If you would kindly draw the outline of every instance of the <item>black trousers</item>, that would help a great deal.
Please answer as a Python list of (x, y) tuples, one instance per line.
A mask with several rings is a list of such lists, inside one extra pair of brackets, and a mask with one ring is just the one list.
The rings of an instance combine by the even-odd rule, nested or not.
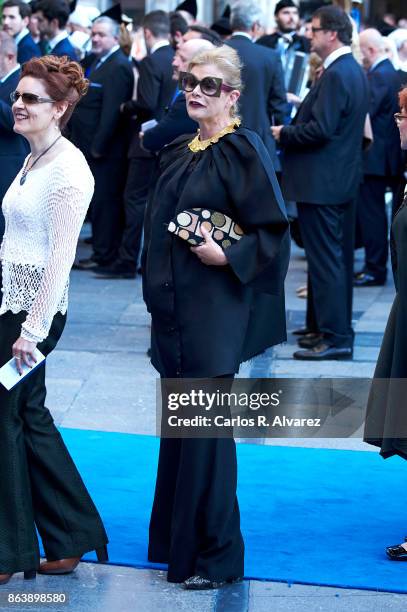
[(93, 239), (93, 258), (99, 265), (108, 265), (117, 259), (118, 251), (121, 241), (124, 223), (124, 213), (123, 194), (127, 172), (127, 158), (106, 158), (94, 159), (90, 158), (88, 162), (95, 179), (95, 189), (91, 205), (91, 216)]
[(131, 271), (136, 271), (138, 258), (141, 246), (141, 242), (147, 198), (156, 163), (155, 158), (149, 158), (133, 158), (129, 160), (129, 168), (124, 195), (125, 224), (121, 244), (119, 250), (119, 262), (126, 265)]
[(300, 228), (308, 263), (308, 291), (306, 324), (309, 329), (323, 334), (325, 340), (333, 347), (342, 348), (352, 347), (354, 335), (352, 327), (353, 271), (355, 219), (355, 206), (354, 201), (339, 205), (319, 205), (304, 203), (297, 203)]
[[(29, 376), (9, 392), (0, 386), (0, 573), (10, 573), (38, 568), (39, 562), (39, 550), (35, 526), (40, 534), (48, 561), (75, 557), (105, 545), (108, 540), (100, 517), (44, 402), (46, 397), (45, 378), (45, 364), (41, 364)], [(8, 312), (0, 316), (0, 367), (12, 357), (12, 346), (20, 334), (21, 324), (25, 319), (26, 313), (13, 314)], [(45, 356), (53, 350), (61, 335), (66, 321), (66, 316), (58, 314), (54, 318), (49, 335), (38, 347)]]
[(385, 280), (387, 272), (388, 248), (388, 225), (385, 204), (385, 196), (386, 188), (390, 182), (388, 178), (380, 176), (366, 175), (363, 182), (360, 187), (357, 205), (357, 221), (362, 243), (365, 249), (365, 263), (364, 267), (365, 271), (371, 274), (380, 282)]
[(181, 582), (196, 574), (218, 581), (244, 576), (244, 544), (240, 529), (240, 513), (236, 494), (237, 482), (237, 466), (235, 442), (231, 434), (228, 438), (161, 438), (155, 494), (150, 522), (148, 559), (152, 562), (168, 564), (167, 581), (172, 582)]

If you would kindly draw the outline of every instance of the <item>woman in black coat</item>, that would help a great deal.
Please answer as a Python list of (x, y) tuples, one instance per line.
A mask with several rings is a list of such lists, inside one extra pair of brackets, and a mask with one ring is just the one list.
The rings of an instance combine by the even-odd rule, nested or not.
[[(189, 73), (182, 73), (180, 83), (185, 92), (188, 114), (201, 126), (198, 135), (181, 137), (163, 150), (160, 157), (160, 175), (149, 201), (146, 218), (146, 250), (144, 254), (144, 296), (152, 318), (152, 363), (163, 378), (233, 378), (241, 362), (286, 339), (283, 285), (289, 261), (289, 230), (283, 202), (268, 152), (257, 134), (241, 127), (236, 114), (236, 105), (241, 89), (240, 62), (234, 49), (223, 47), (198, 54), (189, 67)], [(189, 589), (215, 588), (242, 577), (244, 551), (236, 492), (236, 451), (233, 437), (218, 439), (161, 439), (155, 496), (150, 525), (149, 558), (151, 562), (168, 563), (168, 581), (182, 583)], [(204, 240), (200, 246), (192, 246), (180, 237), (193, 233), (183, 212), (194, 208), (204, 209), (208, 225), (200, 227)], [(225, 214), (239, 225), (245, 235), (235, 242), (223, 232), (213, 227), (213, 222), (222, 225)], [(178, 222), (182, 225), (178, 235), (173, 234)]]
[[(366, 420), (365, 435), (365, 442), (381, 447), (380, 453), (385, 459), (397, 454), (407, 460), (407, 423), (405, 406), (407, 371), (407, 198), (407, 191), (403, 202), (394, 215), (392, 226), (392, 259), (396, 294), (387, 324), (369, 398)], [(407, 88), (403, 88), (399, 95), (401, 112), (394, 116), (399, 128), (402, 148), (407, 151)], [(407, 560), (407, 543), (387, 547), (386, 552), (391, 560)]]

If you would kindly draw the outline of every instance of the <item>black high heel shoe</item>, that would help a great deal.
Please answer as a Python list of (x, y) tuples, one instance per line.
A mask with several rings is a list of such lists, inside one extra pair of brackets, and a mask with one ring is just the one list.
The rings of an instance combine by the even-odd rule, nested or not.
[(36, 579), (37, 571), (35, 570), (28, 570), (24, 571), (24, 579), (27, 580), (31, 580)]
[(233, 578), (226, 580), (218, 581), (214, 581), (204, 577), (197, 575), (191, 577), (184, 581), (183, 585), (186, 590), (195, 590), (216, 589), (220, 588), (228, 584), (235, 584), (240, 582), (244, 579), (241, 577)]
[(400, 545), (393, 545), (395, 546), (390, 546), (386, 548), (386, 553), (388, 557), (390, 560), (401, 561), (407, 561), (407, 550), (403, 547)]
[[(24, 573), (24, 579), (27, 580), (31, 580), (36, 578), (36, 570), (25, 570)], [(0, 585), (4, 585), (8, 583), (13, 575), (13, 573), (9, 573), (11, 574), (0, 574)]]

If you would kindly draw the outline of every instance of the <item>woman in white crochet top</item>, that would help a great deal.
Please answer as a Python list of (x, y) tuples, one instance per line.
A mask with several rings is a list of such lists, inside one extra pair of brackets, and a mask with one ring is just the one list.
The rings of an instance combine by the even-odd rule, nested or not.
[[(33, 366), (36, 346), (46, 356), (55, 348), (65, 326), (69, 276), (81, 227), (93, 193), (94, 182), (86, 161), (81, 152), (60, 134), (79, 100), (87, 91), (87, 82), (79, 65), (64, 58), (46, 56), (32, 59), (23, 66), (21, 78), (13, 97), (14, 130), (30, 141), (31, 153), (3, 199), (3, 208), (6, 224), (0, 255), (2, 271), (2, 303), (0, 309), (0, 367), (14, 356), (19, 372), (23, 363)], [(45, 367), (43, 363), (9, 392), (0, 384), (0, 585), (8, 582), (14, 572), (24, 571), (25, 578), (34, 578), (37, 571), (49, 574), (69, 573), (75, 569), (84, 553), (95, 549), (99, 560), (107, 560), (107, 537), (100, 517), (45, 405)], [(40, 565), (36, 526), (41, 537), (48, 561)]]

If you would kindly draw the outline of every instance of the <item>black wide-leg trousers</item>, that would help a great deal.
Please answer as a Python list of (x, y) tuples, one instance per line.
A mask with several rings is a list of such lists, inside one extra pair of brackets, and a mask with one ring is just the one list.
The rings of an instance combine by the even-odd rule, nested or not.
[(235, 442), (230, 431), (230, 437), (220, 438), (161, 438), (160, 450), (154, 501), (150, 520), (148, 557), (151, 562), (168, 564), (167, 581), (172, 582), (182, 582), (196, 574), (218, 582), (244, 576), (244, 545), (240, 527), (240, 514), (236, 492), (237, 486), (237, 463)]
[[(47, 559), (54, 560), (80, 556), (86, 552), (103, 547), (108, 541), (102, 521), (45, 404), (45, 362), (39, 366), (10, 392), (0, 385), (0, 573), (10, 573), (38, 568), (39, 562), (39, 550), (36, 527), (41, 537)], [(12, 357), (12, 346), (19, 336), (26, 313), (13, 314), (8, 312), (0, 316), (0, 367)], [(54, 318), (49, 335), (44, 342), (38, 345), (38, 349), (46, 356), (55, 348), (64, 328), (66, 317), (58, 313)]]

